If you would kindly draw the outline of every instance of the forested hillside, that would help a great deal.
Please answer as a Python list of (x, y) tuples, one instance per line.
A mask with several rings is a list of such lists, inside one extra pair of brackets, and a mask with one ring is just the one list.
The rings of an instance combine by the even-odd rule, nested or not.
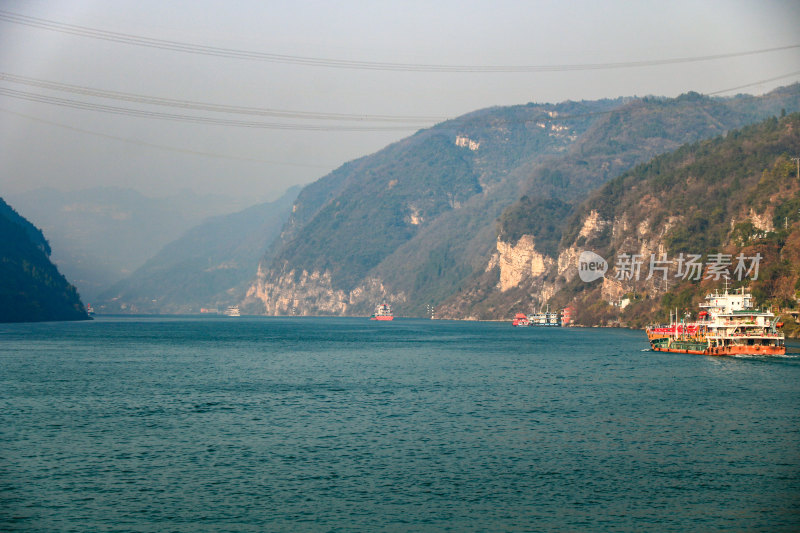
[[(547, 300), (554, 307), (572, 306), (576, 323), (587, 325), (615, 324), (639, 327), (653, 320), (666, 319), (670, 309), (696, 310), (696, 305), (710, 290), (723, 288), (727, 276), (734, 288), (743, 285), (752, 289), (758, 305), (787, 310), (797, 309), (800, 288), (800, 180), (794, 160), (800, 148), (800, 113), (774, 118), (723, 135), (686, 146), (642, 164), (608, 183), (579, 205), (565, 226), (557, 261), (542, 277), (542, 291), (551, 295)], [(609, 270), (601, 279), (587, 283), (577, 276), (579, 254), (587, 249), (608, 260)], [(689, 257), (696, 256), (697, 268), (687, 268)], [(790, 331), (796, 329), (791, 318), (786, 316)]]
[(800, 110), (800, 85), (794, 85), (760, 97), (741, 96), (725, 99), (711, 98), (692, 93), (673, 99), (649, 97), (634, 101), (605, 115), (561, 157), (551, 158), (532, 169), (522, 197), (501, 214), (497, 227), (497, 244), (491, 254), (450, 299), (438, 307), (439, 316), (501, 319), (519, 307), (537, 308), (553, 296), (554, 286), (545, 282), (546, 274), (559, 267), (560, 255), (558, 247), (573, 212), (590, 193), (592, 183), (598, 186), (656, 155), (676, 149), (685, 143), (713, 137), (783, 112)]
[(50, 247), (41, 231), (20, 215), (0, 197), (0, 322), (22, 322), (89, 319), (87, 314), (74, 287), (68, 283), (49, 259)]
[[(349, 163), (305, 188), (299, 195), (273, 258), (261, 262), (258, 278), (250, 290), (250, 310), (272, 314), (369, 314), (376, 301), (385, 298), (399, 304), (407, 315), (422, 311), (432, 296), (441, 299), (449, 295), (462, 278), (468, 275), (492, 244), (494, 219), (518, 196), (519, 187), (528, 177), (526, 165), (541, 157), (560, 154), (607, 111), (625, 104), (623, 99), (592, 102), (568, 102), (556, 105), (530, 105), (481, 110), (420, 132), (377, 153)], [(552, 121), (562, 114), (571, 117), (566, 123)]]
[(692, 92), (675, 99), (653, 97), (494, 108), (475, 112), (422, 131), (375, 154), (350, 163), (302, 190), (272, 257), (265, 258), (248, 293), (249, 311), (271, 314), (368, 314), (377, 301), (388, 300), (400, 315), (420, 316), (429, 305), (438, 305), (439, 315), (457, 318), (501, 318), (520, 302), (530, 306), (542, 302), (541, 286), (530, 285), (557, 260), (557, 247), (572, 211), (593, 190), (640, 163), (687, 143), (715, 136), (775, 114), (800, 109), (800, 84), (759, 97), (710, 98)]

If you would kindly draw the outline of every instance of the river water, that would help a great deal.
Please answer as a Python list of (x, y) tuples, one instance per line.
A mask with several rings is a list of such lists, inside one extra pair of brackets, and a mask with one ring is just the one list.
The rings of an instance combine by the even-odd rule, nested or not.
[(0, 531), (182, 531), (797, 531), (800, 527), (800, 357), (713, 357), (649, 352), (644, 332), (630, 330), (513, 328), (507, 323), (402, 320), (379, 322), (348, 318), (99, 317), (90, 323), (0, 324)]

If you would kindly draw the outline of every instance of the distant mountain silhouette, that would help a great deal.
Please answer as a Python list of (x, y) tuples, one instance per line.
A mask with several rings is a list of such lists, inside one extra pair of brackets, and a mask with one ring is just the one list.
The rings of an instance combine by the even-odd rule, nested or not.
[(185, 232), (182, 236), (166, 245), (153, 257), (129, 276), (116, 284), (99, 296), (95, 308), (100, 313), (136, 312), (143, 313), (197, 313), (202, 308), (214, 308), (222, 310), (227, 306), (238, 304), (243, 298), (248, 283), (252, 278), (259, 262), (278, 235), (291, 210), (292, 204), (300, 189), (299, 185), (292, 188), (276, 201), (260, 204), (233, 214), (213, 217)]
[(161, 248), (210, 216), (226, 214), (237, 210), (229, 199), (216, 196), (202, 196), (189, 192), (165, 198), (151, 198), (133, 190), (117, 187), (97, 187), (76, 191), (66, 192), (48, 188), (38, 189), (13, 196), (12, 203), (47, 234), (53, 249), (51, 258), (75, 285), (86, 300), (93, 302), (102, 291), (129, 275), (157, 253)]

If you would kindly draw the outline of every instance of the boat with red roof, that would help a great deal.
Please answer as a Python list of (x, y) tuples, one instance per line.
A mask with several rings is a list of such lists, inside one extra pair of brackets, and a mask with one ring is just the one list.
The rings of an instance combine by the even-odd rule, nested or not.
[(518, 327), (525, 326), (529, 326), (530, 322), (528, 318), (525, 314), (521, 313), (517, 313), (514, 318), (512, 322), (512, 326)]

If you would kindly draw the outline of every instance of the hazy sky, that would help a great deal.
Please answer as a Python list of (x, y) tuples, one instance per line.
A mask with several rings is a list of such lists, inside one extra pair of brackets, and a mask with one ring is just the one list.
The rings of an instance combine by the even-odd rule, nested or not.
[[(312, 182), (345, 162), (367, 154), (444, 119), (489, 106), (650, 94), (673, 96), (692, 90), (706, 94), (747, 86), (721, 94), (760, 93), (800, 80), (800, 47), (747, 55), (741, 53), (800, 45), (800, 1), (549, 1), (238, 1), (0, 1), (0, 196), (46, 186), (69, 190), (99, 185), (127, 186), (156, 197), (187, 189), (200, 193), (224, 193), (250, 204), (273, 196), (292, 184)], [(661, 60), (727, 55), (735, 56), (702, 61), (653, 64)], [(614, 63), (644, 62), (645, 66), (610, 68)], [(199, 108), (197, 102), (224, 108)]]

